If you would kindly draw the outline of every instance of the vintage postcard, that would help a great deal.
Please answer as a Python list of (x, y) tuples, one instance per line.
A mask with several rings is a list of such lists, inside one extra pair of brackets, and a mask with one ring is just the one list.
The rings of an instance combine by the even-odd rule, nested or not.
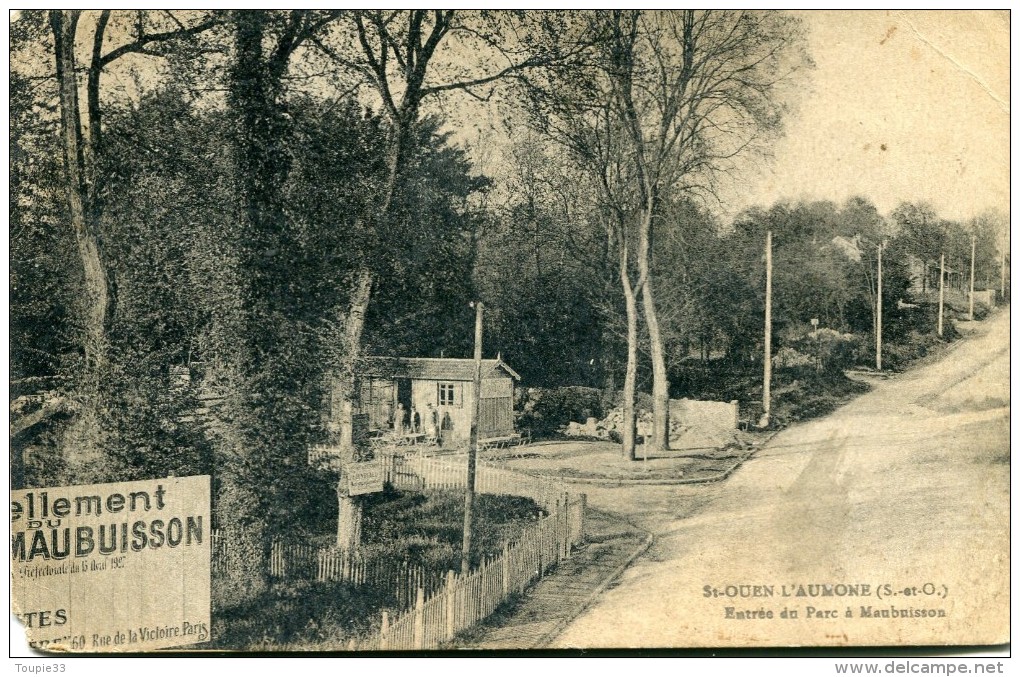
[(11, 611), (33, 650), (50, 655), (139, 652), (381, 652), (899, 647), (997, 647), (1010, 642), (1010, 245), (1009, 228), (1010, 16), (1008, 11), (470, 10), (95, 10), (21, 10), (10, 13), (10, 176), (9, 231)]

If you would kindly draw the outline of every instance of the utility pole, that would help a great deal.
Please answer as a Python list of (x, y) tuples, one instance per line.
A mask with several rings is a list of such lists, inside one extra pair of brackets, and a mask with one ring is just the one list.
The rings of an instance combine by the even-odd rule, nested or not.
[(883, 308), (882, 263), (883, 243), (879, 243), (878, 248), (877, 263), (878, 267), (877, 280), (876, 319), (876, 370), (882, 371), (882, 312)]
[(970, 288), (969, 311), (969, 320), (974, 321), (974, 305), (975, 283), (975, 265), (976, 243), (976, 233), (972, 237), (972, 250), (970, 274)]
[(1000, 284), (1000, 302), (1005, 302), (1005, 297), (1006, 264), (1006, 250), (1008, 246), (1008, 233), (1007, 229), (1003, 229), (1003, 240), (1001, 246), (1001, 261)]
[(940, 270), (939, 293), (938, 316), (937, 330), (938, 336), (943, 337), (943, 319), (944, 297), (944, 289), (945, 267), (944, 261), (945, 257), (944, 252), (940, 256)]
[(763, 403), (763, 414), (762, 427), (767, 427), (769, 423), (771, 404), (771, 344), (772, 320), (771, 316), (772, 306), (772, 238), (771, 230), (767, 230), (765, 251), (766, 267), (765, 323), (764, 352)]
[(472, 526), (478, 440), (478, 426), (480, 410), (483, 302), (474, 302), (474, 306), (476, 311), (474, 357), (473, 396), (467, 464), (467, 483), (465, 497), (461, 569), (461, 573), (466, 574), (470, 569), (470, 556), (472, 540)]
[(1005, 246), (1003, 246), (1001, 253), (1001, 261), (1000, 284), (1000, 302), (1005, 301), (1005, 292), (1006, 264), (1005, 266), (1006, 257)]

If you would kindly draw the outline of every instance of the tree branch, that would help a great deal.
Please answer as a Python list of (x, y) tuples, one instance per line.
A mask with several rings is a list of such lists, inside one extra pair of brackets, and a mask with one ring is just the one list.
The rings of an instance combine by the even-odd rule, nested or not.
[(179, 38), (198, 34), (223, 23), (222, 19), (212, 18), (189, 28), (148, 34), (144, 34), (144, 27), (139, 27), (140, 32), (137, 38), (132, 42), (122, 45), (103, 56), (100, 63), (104, 67), (128, 53), (145, 53), (146, 48), (150, 45), (168, 41)]

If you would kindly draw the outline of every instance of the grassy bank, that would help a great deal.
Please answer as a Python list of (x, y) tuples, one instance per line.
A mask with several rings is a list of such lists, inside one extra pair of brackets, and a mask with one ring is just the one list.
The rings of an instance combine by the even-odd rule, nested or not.
[[(242, 607), (213, 610), (213, 639), (207, 648), (255, 651), (264, 650), (340, 650), (353, 638), (363, 634), (379, 619), (382, 610), (394, 608), (395, 601), (389, 594), (370, 585), (357, 587), (344, 583), (287, 579), (275, 581), (266, 593)], [(423, 493), (401, 492), (391, 490), (366, 497), (362, 526), (364, 555), (368, 558), (384, 557), (441, 572), (459, 568), (463, 521), (463, 492), (433, 491)], [(476, 499), (472, 561), (501, 552), (504, 543), (517, 537), (525, 526), (542, 516), (542, 510), (530, 499), (514, 496), (477, 495)], [(322, 534), (312, 540), (325, 547), (331, 543), (332, 534)]]

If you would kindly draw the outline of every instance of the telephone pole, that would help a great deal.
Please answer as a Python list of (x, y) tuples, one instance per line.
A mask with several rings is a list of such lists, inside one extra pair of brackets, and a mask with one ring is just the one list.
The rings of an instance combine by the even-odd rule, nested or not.
[(876, 370), (882, 371), (882, 312), (883, 308), (882, 267), (882, 263), (883, 243), (878, 243), (877, 263), (878, 267), (877, 278), (876, 319)]
[(1004, 242), (1001, 253), (1000, 289), (1000, 302), (1004, 302), (1005, 298), (1006, 261), (1006, 246)]
[(472, 540), (472, 526), (478, 440), (478, 425), (480, 409), (483, 302), (474, 302), (476, 314), (475, 325), (473, 396), (467, 464), (467, 482), (465, 497), (461, 568), (461, 573), (466, 574), (470, 569), (470, 556)]
[(940, 258), (940, 269), (939, 292), (938, 315), (937, 330), (938, 336), (943, 337), (943, 320), (944, 298), (944, 288), (945, 266), (944, 262), (945, 256), (943, 251)]
[(1009, 239), (1008, 224), (1003, 229), (1002, 233), (1000, 264), (1000, 301), (1005, 302), (1006, 274), (1006, 255), (1009, 244)]
[(975, 265), (976, 243), (976, 235), (972, 235), (972, 249), (970, 275), (970, 287), (969, 310), (969, 320), (974, 321), (974, 305), (975, 283)]
[(765, 250), (766, 269), (765, 319), (764, 354), (763, 399), (763, 427), (769, 426), (771, 403), (771, 342), (772, 320), (771, 316), (772, 304), (772, 232), (767, 230)]

